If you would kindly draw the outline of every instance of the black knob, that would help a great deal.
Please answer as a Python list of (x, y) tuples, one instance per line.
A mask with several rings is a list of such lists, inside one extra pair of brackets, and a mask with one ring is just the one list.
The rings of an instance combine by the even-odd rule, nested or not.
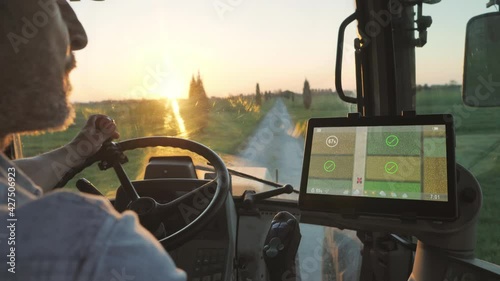
[(91, 182), (84, 178), (80, 178), (76, 183), (76, 187), (77, 187), (79, 191), (86, 193), (101, 196), (105, 197), (104, 196)]

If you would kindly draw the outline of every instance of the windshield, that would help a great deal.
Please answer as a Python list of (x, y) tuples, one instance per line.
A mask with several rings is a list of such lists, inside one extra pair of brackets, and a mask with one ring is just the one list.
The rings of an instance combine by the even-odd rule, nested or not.
[[(24, 157), (33, 156), (65, 144), (75, 136), (91, 114), (107, 114), (116, 121), (122, 140), (139, 137), (163, 135), (183, 137), (203, 143), (219, 153), (230, 168), (268, 180), (291, 184), (298, 190), (301, 174), (306, 120), (312, 117), (342, 117), (357, 110), (355, 106), (341, 101), (334, 89), (334, 73), (337, 33), (340, 23), (355, 10), (353, 1), (204, 1), (167, 1), (163, 0), (121, 1), (102, 1), (70, 2), (88, 32), (89, 44), (85, 49), (76, 53), (78, 66), (71, 75), (73, 87), (72, 99), (76, 114), (75, 122), (67, 131), (22, 137)], [(465, 26), (468, 19), (485, 11), (484, 4), (461, 0), (466, 9), (455, 10), (456, 1), (448, 1), (432, 6), (425, 6), (425, 12), (433, 17), (434, 22), (429, 31), (429, 43), (417, 52), (417, 113), (453, 113), (457, 121), (457, 161), (475, 174), (483, 188), (484, 202), (479, 229), (478, 254), (480, 258), (500, 264), (500, 247), (496, 233), (500, 233), (499, 204), (500, 193), (494, 186), (499, 181), (500, 112), (496, 109), (479, 109), (464, 107), (460, 100)], [(130, 162), (124, 166), (131, 179), (143, 179), (146, 166), (151, 156), (179, 155), (187, 152), (164, 148), (153, 148), (126, 152)], [(343, 65), (343, 85), (347, 95), (354, 96), (355, 86), (353, 40), (356, 36), (355, 24), (351, 24), (346, 31)], [(101, 172), (95, 165), (77, 176), (87, 178), (107, 196), (112, 197), (119, 184), (113, 171)], [(261, 190), (266, 187), (256, 182), (233, 178), (233, 194), (237, 196), (248, 190)], [(208, 166), (203, 159), (194, 156), (195, 165)], [(285, 198), (296, 200), (297, 194)], [(74, 188), (74, 179), (67, 187)]]

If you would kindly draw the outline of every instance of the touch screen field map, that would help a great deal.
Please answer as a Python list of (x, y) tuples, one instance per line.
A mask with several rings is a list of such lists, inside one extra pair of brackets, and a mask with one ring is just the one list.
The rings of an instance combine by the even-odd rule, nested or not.
[(307, 192), (311, 194), (318, 194), (352, 196), (361, 196), (383, 198), (440, 201), (448, 202), (447, 187), (446, 130), (445, 125), (409, 125), (407, 126), (348, 127), (329, 127), (315, 128), (313, 133)]

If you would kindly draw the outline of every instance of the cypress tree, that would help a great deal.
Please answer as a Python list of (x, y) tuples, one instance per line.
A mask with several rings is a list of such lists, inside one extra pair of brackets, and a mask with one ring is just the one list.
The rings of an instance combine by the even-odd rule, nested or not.
[(258, 84), (257, 82), (256, 89), (256, 105), (261, 106), (262, 102), (262, 96), (260, 92), (259, 82)]
[(307, 79), (306, 79), (304, 83), (303, 92), (303, 102), (304, 106), (306, 109), (310, 109), (312, 102), (312, 96), (311, 92), (310, 85)]

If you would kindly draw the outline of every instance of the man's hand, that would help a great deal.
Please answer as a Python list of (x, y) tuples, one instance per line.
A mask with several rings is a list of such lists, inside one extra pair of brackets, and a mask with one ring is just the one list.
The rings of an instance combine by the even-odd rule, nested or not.
[[(113, 119), (105, 115), (91, 115), (86, 124), (78, 134), (67, 146), (69, 146), (66, 150), (76, 152), (80, 157), (81, 162), (76, 164), (80, 164), (86, 160), (90, 156), (97, 152), (105, 141), (119, 138), (120, 134), (118, 133), (116, 125)], [(74, 167), (77, 165), (72, 165), (70, 166)]]
[(46, 192), (54, 188), (61, 180), (65, 174), (73, 168), (75, 168), (84, 163), (87, 158), (95, 154), (106, 140), (116, 139), (120, 136), (116, 129), (116, 125), (112, 119), (104, 115), (91, 115), (86, 124), (73, 140), (66, 145), (62, 147), (35, 157), (16, 160), (15, 163), (39, 186)]

